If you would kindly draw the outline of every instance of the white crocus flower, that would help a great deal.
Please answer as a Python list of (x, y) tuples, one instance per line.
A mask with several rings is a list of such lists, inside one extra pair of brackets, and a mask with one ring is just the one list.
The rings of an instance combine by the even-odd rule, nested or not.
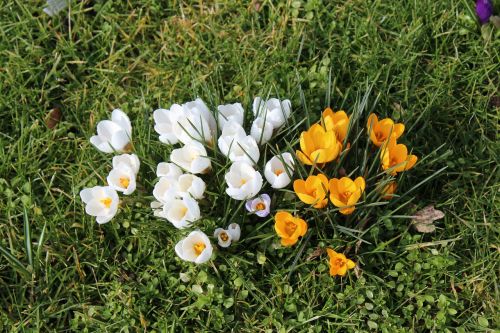
[(216, 132), (216, 123), (213, 115), (203, 101), (199, 98), (194, 101), (183, 104), (183, 114), (172, 123), (172, 128), (173, 132), (180, 142), (187, 144), (193, 141), (207, 142), (207, 143), (211, 144)]
[(164, 204), (171, 199), (175, 198), (180, 196), (179, 187), (177, 178), (171, 177), (160, 177), (159, 181), (156, 184), (153, 191), (153, 195), (159, 202)]
[(212, 256), (213, 248), (211, 244), (209, 239), (206, 234), (198, 230), (191, 232), (188, 236), (177, 243), (175, 247), (175, 251), (178, 256), (183, 260), (200, 264), (207, 262)]
[(230, 246), (232, 241), (232, 237), (230, 233), (226, 230), (222, 228), (217, 228), (214, 232), (214, 238), (215, 236), (218, 240), (218, 245), (224, 248), (226, 248)]
[(228, 121), (233, 121), (237, 123), (241, 126), (243, 126), (244, 116), (244, 109), (240, 103), (235, 103), (233, 104), (220, 105), (217, 107), (218, 113), (218, 119), (219, 129), (223, 129)]
[(211, 167), (211, 162), (207, 155), (205, 147), (200, 143), (196, 141), (193, 141), (180, 148), (172, 150), (170, 157), (170, 160), (177, 165), (188, 172), (193, 174), (197, 174), (205, 172)]
[(254, 138), (249, 135), (247, 136), (243, 128), (237, 123), (233, 121), (228, 121), (222, 131), (221, 135), (218, 140), (218, 146), (221, 152), (233, 162), (237, 162), (241, 161), (246, 162), (252, 165), (256, 164), (258, 161), (260, 156), (260, 152), (257, 144)]
[(181, 229), (191, 226), (193, 222), (197, 221), (200, 217), (200, 211), (199, 206), (196, 200), (190, 197), (185, 196), (181, 198), (171, 198), (165, 201), (163, 205), (159, 211), (158, 208), (155, 212), (155, 216), (160, 217), (166, 219), (173, 224), (176, 228)]
[(290, 175), (293, 175), (294, 169), (294, 161), (292, 155), (289, 153), (284, 153), (279, 155), (275, 156), (268, 161), (265, 166), (264, 173), (266, 180), (270, 183), (273, 188), (280, 189), (286, 187), (291, 181)]
[(251, 131), (251, 135), (255, 140), (257, 143), (262, 144), (267, 143), (271, 138), (273, 134), (274, 127), (271, 122), (268, 121), (261, 117), (257, 117), (253, 122), (252, 124)]
[(136, 175), (133, 169), (127, 164), (119, 164), (118, 166), (113, 168), (110, 172), (107, 177), (107, 181), (109, 185), (117, 191), (121, 192), (125, 195), (128, 195), (134, 192), (136, 188)]
[(178, 179), (178, 186), (180, 194), (186, 194), (190, 195), (195, 199), (202, 199), (206, 188), (205, 182), (199, 177), (192, 174), (182, 174)]
[(177, 178), (182, 175), (182, 171), (178, 166), (173, 163), (162, 162), (157, 165), (157, 168), (156, 173), (158, 177), (172, 177)]
[(119, 109), (116, 109), (112, 111), (111, 120), (106, 120), (100, 121), (97, 125), (97, 135), (91, 136), (90, 141), (96, 148), (105, 153), (111, 153), (114, 151), (121, 152), (125, 150), (131, 139), (131, 132), (132, 130), (130, 121), (127, 115)]
[(153, 116), (155, 123), (154, 130), (160, 135), (159, 140), (164, 143), (169, 144), (175, 144), (179, 142), (179, 140), (173, 130), (174, 123), (176, 123), (178, 119), (182, 118), (184, 115), (184, 111), (183, 106), (178, 104), (174, 104), (168, 109), (158, 109), (154, 111)]
[(228, 226), (227, 231), (231, 236), (233, 241), (237, 242), (238, 241), (239, 241), (241, 234), (241, 229), (238, 223), (232, 223)]
[(249, 164), (245, 162), (236, 162), (231, 165), (229, 172), (225, 174), (225, 179), (228, 186), (226, 192), (229, 196), (236, 200), (245, 200), (254, 197), (261, 189), (263, 180), (261, 174), (257, 171)]
[(81, 200), (86, 204), (85, 210), (87, 214), (96, 217), (96, 221), (100, 224), (109, 222), (116, 214), (118, 208), (119, 200), (117, 192), (111, 186), (95, 186), (95, 187), (83, 189), (80, 193)]
[(278, 100), (280, 99), (272, 98), (266, 101), (259, 97), (255, 97), (253, 104), (253, 111), (255, 118), (260, 117), (271, 123), (275, 129), (276, 129), (283, 125), (289, 117), (291, 113), (291, 102), (287, 99), (282, 101)]
[(114, 156), (112, 160), (112, 162), (113, 168), (117, 168), (121, 166), (122, 165), (126, 165), (131, 168), (134, 174), (137, 175), (138, 172), (140, 167), (140, 161), (137, 155), (135, 154), (121, 154), (123, 155)]

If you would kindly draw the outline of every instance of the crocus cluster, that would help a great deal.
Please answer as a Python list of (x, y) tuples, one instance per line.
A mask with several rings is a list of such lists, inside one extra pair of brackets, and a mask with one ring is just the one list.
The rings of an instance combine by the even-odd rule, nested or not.
[[(140, 165), (139, 157), (136, 154), (126, 154), (116, 155), (112, 159), (112, 168), (106, 178), (107, 186), (98, 186), (83, 189), (80, 193), (80, 197), (86, 206), (85, 209), (86, 213), (96, 217), (96, 221), (100, 224), (107, 223), (116, 215), (119, 204), (119, 198), (117, 192), (121, 192), (125, 195), (130, 195), (136, 190), (136, 180)], [(112, 113), (111, 120), (105, 120), (98, 123), (97, 128), (97, 135), (91, 137), (90, 142), (99, 150), (105, 153), (122, 152), (126, 151), (130, 148), (130, 144), (132, 128), (129, 118), (124, 112), (119, 109), (115, 109)]]

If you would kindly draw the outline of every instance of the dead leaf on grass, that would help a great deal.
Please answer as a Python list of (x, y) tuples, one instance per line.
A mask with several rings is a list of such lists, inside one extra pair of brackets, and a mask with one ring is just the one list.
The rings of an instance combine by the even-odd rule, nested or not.
[(48, 128), (51, 129), (55, 128), (57, 124), (61, 121), (62, 115), (61, 109), (58, 107), (54, 107), (47, 115), (45, 119), (45, 122)]
[(434, 232), (436, 228), (433, 222), (444, 217), (446, 215), (442, 211), (435, 209), (433, 205), (430, 205), (416, 212), (413, 217), (412, 222), (413, 226), (418, 232), (425, 233), (429, 233)]

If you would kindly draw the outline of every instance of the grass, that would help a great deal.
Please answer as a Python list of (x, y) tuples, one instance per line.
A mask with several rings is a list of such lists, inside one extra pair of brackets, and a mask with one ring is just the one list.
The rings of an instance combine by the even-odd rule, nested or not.
[[(154, 331), (158, 332), (225, 331), (245, 332), (410, 331), (494, 331), (500, 328), (498, 317), (499, 205), (498, 141), (500, 66), (498, 30), (480, 27), (474, 21), (472, 1), (360, 1), (289, 1), (276, 4), (268, 2), (164, 2), (149, 0), (139, 2), (81, 1), (53, 19), (41, 13), (43, 1), (5, 0), (0, 9), (0, 205), (0, 331), (22, 332), (101, 331)], [(342, 241), (337, 239), (308, 244), (293, 271), (291, 266), (302, 243), (292, 251), (274, 250), (271, 220), (257, 226), (253, 236), (205, 267), (180, 262), (173, 252), (177, 231), (153, 217), (149, 205), (151, 197), (134, 196), (111, 223), (99, 227), (85, 212), (77, 193), (84, 187), (102, 184), (111, 164), (109, 157), (96, 151), (88, 142), (98, 121), (107, 118), (112, 108), (121, 107), (133, 120), (135, 149), (143, 162), (140, 181), (143, 193), (152, 193), (155, 163), (168, 159), (168, 150), (160, 144), (153, 129), (152, 109), (201, 97), (210, 105), (240, 100), (248, 109), (255, 94), (289, 96), (297, 119), (313, 122), (326, 105), (352, 112), (371, 86), (368, 103), (378, 114), (398, 119), (408, 126), (405, 136), (418, 156), (429, 158), (407, 175), (407, 184), (415, 184), (446, 166), (445, 172), (411, 193), (411, 203), (394, 214), (407, 215), (431, 203), (447, 215), (435, 233), (422, 235), (407, 227), (410, 220), (391, 216), (391, 210), (383, 208), (366, 236), (374, 241), (353, 258), (361, 265), (362, 275), (332, 280), (325, 256), (315, 257), (315, 248)], [(61, 107), (62, 119), (53, 130), (43, 122), (54, 106)], [(179, 280), (180, 271), (189, 274), (190, 282)]]

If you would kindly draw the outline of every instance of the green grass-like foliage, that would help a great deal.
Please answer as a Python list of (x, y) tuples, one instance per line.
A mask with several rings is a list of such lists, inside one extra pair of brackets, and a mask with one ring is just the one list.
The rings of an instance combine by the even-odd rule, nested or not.
[[(53, 19), (42, 13), (43, 1), (5, 0), (0, 6), (0, 245), (0, 331), (86, 332), (143, 331), (329, 332), (334, 331), (485, 331), (498, 328), (498, 272), (499, 248), (498, 93), (500, 65), (498, 32), (490, 25), (482, 28), (475, 22), (473, 1), (385, 1), (381, 0), (253, 2), (78, 1)], [(195, 266), (178, 260), (173, 249), (179, 235), (169, 224), (152, 216), (150, 198), (139, 194), (153, 191), (156, 163), (167, 160), (170, 150), (158, 141), (153, 128), (152, 110), (201, 96), (211, 107), (236, 100), (249, 107), (254, 96), (270, 94), (291, 99), (297, 126), (284, 141), (295, 149), (297, 134), (317, 120), (324, 106), (392, 118), (406, 124), (405, 141), (422, 160), (413, 170), (405, 172), (402, 187), (406, 195), (390, 205), (377, 206), (361, 235), (336, 222), (306, 246), (304, 240), (290, 250), (274, 250), (275, 237), (271, 220), (245, 226), (249, 231), (239, 244), (215, 258), (216, 265)], [(135, 150), (142, 162), (138, 191), (127, 200), (113, 222), (100, 226), (86, 214), (78, 194), (82, 188), (102, 184), (111, 166), (110, 156), (98, 152), (88, 143), (97, 122), (118, 106), (133, 120)], [(362, 270), (360, 277), (330, 278), (326, 255), (317, 256), (316, 248), (357, 241), (356, 237), (365, 240), (358, 252), (350, 251)], [(410, 226), (408, 216), (430, 203), (447, 214), (434, 234), (417, 234)], [(62, 119), (52, 130), (43, 122), (52, 108), (61, 109)], [(182, 283), (178, 275), (186, 272), (191, 280)]]

